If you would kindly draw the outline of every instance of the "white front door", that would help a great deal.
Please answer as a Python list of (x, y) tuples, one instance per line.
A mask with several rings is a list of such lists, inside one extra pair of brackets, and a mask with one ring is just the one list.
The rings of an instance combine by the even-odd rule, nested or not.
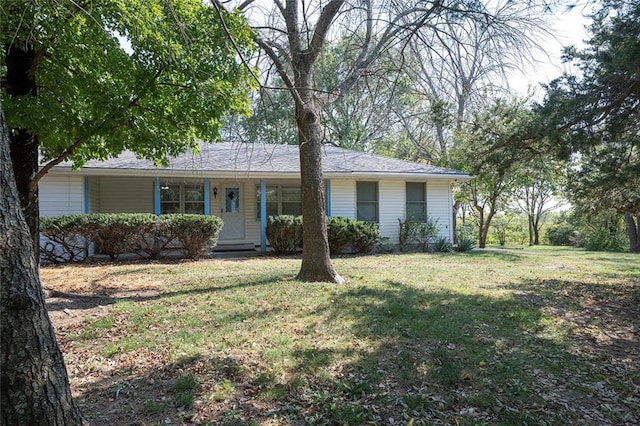
[(242, 210), (242, 196), (239, 186), (225, 186), (223, 194), (224, 198), (221, 208), (222, 218), (224, 222), (220, 235), (220, 240), (237, 240), (244, 239), (244, 213)]

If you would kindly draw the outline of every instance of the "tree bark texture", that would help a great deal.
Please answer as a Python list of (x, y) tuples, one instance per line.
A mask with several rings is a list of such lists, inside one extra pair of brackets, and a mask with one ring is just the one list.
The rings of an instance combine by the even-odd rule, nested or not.
[(302, 97), (306, 103), (302, 105), (296, 105), (296, 117), (299, 134), (299, 145), (302, 197), (303, 229), (303, 249), (301, 269), (298, 274), (298, 279), (305, 281), (318, 282), (332, 282), (343, 283), (343, 279), (335, 270), (330, 259), (330, 253), (327, 235), (327, 225), (325, 199), (325, 192), (323, 182), (321, 141), (319, 119), (320, 113), (312, 94), (311, 89)]
[(0, 108), (0, 262), (0, 330), (1, 334), (0, 353), (0, 425), (76, 425), (83, 424), (81, 413), (72, 398), (66, 368), (46, 308), (30, 234), (21, 210), (10, 158), (7, 132), (3, 114)]
[(626, 229), (630, 244), (630, 253), (640, 253), (640, 215), (633, 216), (632, 214), (626, 213), (625, 218)]
[[(39, 212), (38, 187), (35, 178), (38, 171), (39, 162), (38, 158), (39, 152), (39, 144), (37, 136), (26, 129), (11, 129), (9, 136), (11, 156), (16, 185), (23, 213), (30, 233), (35, 255), (37, 260), (39, 253)], [(6, 82), (5, 82), (7, 94), (11, 96), (36, 96), (36, 88), (35, 72), (36, 62), (36, 52), (33, 48), (24, 49), (20, 46), (13, 44), (5, 46), (6, 51), (5, 62), (7, 69)]]

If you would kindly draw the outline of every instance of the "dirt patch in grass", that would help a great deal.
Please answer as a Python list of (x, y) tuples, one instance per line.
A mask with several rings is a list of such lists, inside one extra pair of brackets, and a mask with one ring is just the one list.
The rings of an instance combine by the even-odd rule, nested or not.
[(129, 292), (115, 292), (108, 296), (92, 295), (68, 293), (45, 289), (45, 299), (48, 312), (54, 326), (58, 328), (62, 328), (75, 326), (92, 319), (97, 319), (107, 314), (111, 305), (115, 303), (119, 300), (131, 300), (138, 301), (147, 300), (160, 295), (160, 291), (152, 289)]

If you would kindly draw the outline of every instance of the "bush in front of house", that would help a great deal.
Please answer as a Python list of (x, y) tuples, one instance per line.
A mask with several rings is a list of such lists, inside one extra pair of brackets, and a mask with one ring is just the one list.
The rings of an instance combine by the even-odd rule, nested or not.
[(266, 226), (266, 236), (275, 255), (285, 255), (295, 253), (302, 243), (302, 217), (289, 215), (281, 215), (279, 216), (268, 216)]
[(327, 217), (327, 236), (331, 255), (342, 253), (355, 239), (354, 228), (351, 224), (351, 220), (345, 217)]
[[(338, 254), (350, 249), (360, 253), (369, 253), (380, 240), (378, 224), (355, 220), (344, 217), (327, 217), (328, 244), (332, 255)], [(303, 224), (300, 216), (281, 215), (283, 216), (270, 216), (267, 220), (266, 234), (274, 254), (283, 255), (295, 253), (303, 244), (302, 233)]]
[(351, 248), (358, 253), (369, 253), (380, 240), (379, 227), (377, 223), (368, 222), (350, 219), (345, 217), (328, 217), (327, 223), (328, 239), (331, 254), (339, 254)]
[(96, 244), (96, 250), (101, 253), (108, 255), (111, 260), (116, 260), (118, 256), (129, 251), (130, 247), (135, 245), (135, 238), (138, 237), (138, 230), (143, 226), (154, 220), (151, 214), (143, 214), (137, 213), (127, 214), (93, 213), (87, 215), (87, 222), (85, 236), (92, 242)]
[(70, 215), (51, 218), (44, 218), (41, 222), (41, 231), (44, 237), (41, 247), (43, 260), (58, 263), (68, 261), (77, 261), (86, 258), (89, 244), (94, 243), (96, 247), (96, 252), (108, 255), (111, 260), (116, 260), (122, 253), (134, 253), (156, 259), (162, 252), (174, 247), (170, 244), (177, 242), (177, 248), (186, 258), (195, 259), (202, 257), (206, 251), (215, 247), (218, 235), (223, 223), (220, 217), (186, 214), (173, 214), (157, 216), (153, 214), (133, 213), (109, 214), (105, 212), (79, 215)]
[(437, 220), (428, 216), (423, 220), (416, 219), (411, 217), (404, 220), (398, 219), (400, 228), (399, 233), (399, 243), (400, 251), (404, 252), (414, 247), (418, 248), (421, 252), (426, 252), (430, 250), (430, 246), (436, 243), (438, 232)]
[(370, 253), (373, 249), (380, 241), (380, 237), (379, 224), (371, 222), (352, 220), (350, 225), (355, 228), (354, 233), (354, 239), (352, 242), (353, 249), (358, 253)]
[(153, 214), (146, 214), (140, 217), (146, 219), (137, 226), (133, 236), (130, 240), (128, 249), (136, 253), (141, 257), (147, 257), (151, 259), (157, 259), (164, 252), (172, 248), (172, 243), (176, 240), (176, 236), (173, 231), (168, 225), (166, 218), (168, 215), (157, 216)]
[(171, 214), (158, 217), (158, 223), (166, 228), (168, 234), (174, 236), (179, 243), (180, 249), (186, 258), (195, 260), (200, 258), (205, 254), (207, 250), (211, 250), (215, 247), (219, 233), (223, 225), (222, 219), (216, 216), (209, 216), (194, 214)]
[(40, 220), (40, 232), (42, 236), (40, 243), (40, 255), (42, 260), (48, 262), (52, 263), (75, 262), (84, 260), (87, 255), (87, 251), (89, 242), (85, 237), (86, 231), (87, 215), (64, 215), (56, 217), (42, 217)]

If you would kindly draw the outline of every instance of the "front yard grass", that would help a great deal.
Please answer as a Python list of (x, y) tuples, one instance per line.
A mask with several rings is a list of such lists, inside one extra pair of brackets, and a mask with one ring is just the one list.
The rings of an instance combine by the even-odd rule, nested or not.
[(267, 257), (165, 263), (143, 262), (42, 267), (43, 286), (53, 291), (48, 305), (65, 357), (74, 393), (88, 419), (95, 425), (138, 424), (180, 424), (277, 425), (306, 424), (637, 424), (640, 420), (640, 347), (638, 329), (640, 314), (640, 258), (636, 255), (599, 253), (543, 247), (535, 249), (482, 251), (460, 254), (394, 254), (334, 259), (335, 266), (349, 281), (344, 285), (296, 282), (300, 259)]

